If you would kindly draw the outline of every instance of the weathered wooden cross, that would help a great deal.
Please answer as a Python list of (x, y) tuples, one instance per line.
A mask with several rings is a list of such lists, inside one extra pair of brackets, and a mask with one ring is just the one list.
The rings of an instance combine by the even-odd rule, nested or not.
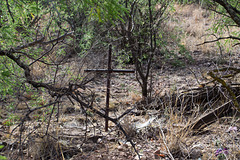
[[(109, 114), (109, 106), (110, 90), (111, 74), (111, 73), (115, 72), (120, 73), (133, 73), (136, 71), (134, 70), (128, 69), (124, 70), (116, 69), (112, 69), (111, 65), (112, 53), (112, 47), (113, 46), (109, 45), (108, 62), (108, 69), (87, 69), (83, 71), (88, 72), (107, 72), (107, 84), (106, 101), (106, 107), (105, 114), (108, 118)], [(105, 122), (105, 131), (108, 131), (108, 120), (106, 117)]]

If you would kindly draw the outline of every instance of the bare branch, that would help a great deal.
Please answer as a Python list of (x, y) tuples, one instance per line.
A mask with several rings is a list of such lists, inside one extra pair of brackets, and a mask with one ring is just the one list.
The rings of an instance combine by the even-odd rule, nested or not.
[(23, 124), (32, 112), (33, 112), (37, 110), (41, 110), (40, 109), (48, 107), (55, 104), (59, 102), (60, 101), (56, 101), (52, 102), (43, 106), (34, 108), (29, 110), (19, 124), (14, 128), (13, 129), (10, 134), (11, 136), (15, 130), (22, 125), (23, 125)]
[(225, 0), (213, 0), (225, 8), (226, 10), (229, 14), (233, 21), (239, 26), (240, 26), (240, 16), (239, 18), (240, 11), (235, 8), (231, 5)]
[(8, 0), (6, 0), (6, 4), (7, 4), (8, 11), (12, 19), (13, 24), (15, 21), (13, 17), (13, 15), (10, 9), (10, 4), (9, 6)]
[(34, 46), (37, 44), (39, 44), (43, 42), (45, 38), (46, 37), (42, 37), (42, 38), (33, 42), (29, 43), (25, 45), (19, 46), (13, 49), (17, 51), (18, 50), (24, 49), (29, 47)]
[(28, 65), (30, 66), (38, 61), (46, 55), (51, 51), (52, 51), (55, 45), (52, 45), (52, 46), (48, 51), (43, 54), (38, 58), (36, 59), (31, 63)]
[(52, 96), (61, 95), (59, 96), (66, 94), (71, 89), (64, 87), (66, 88), (58, 88), (52, 85), (47, 83), (43, 83), (34, 81), (30, 73), (30, 69), (29, 66), (21, 61), (20, 58), (17, 57), (12, 54), (12, 53), (16, 53), (12, 50), (11, 50), (8, 52), (0, 51), (0, 53), (3, 52), (5, 56), (6, 56), (14, 61), (17, 65), (23, 69), (24, 69), (24, 73), (26, 80), (27, 83), (31, 84), (34, 88), (38, 88), (42, 87), (47, 89), (53, 94), (51, 94)]
[(71, 31), (73, 32), (66, 33), (63, 35), (55, 39), (45, 42), (41, 43), (45, 45), (52, 43), (62, 40), (68, 36), (69, 36), (74, 39), (75, 39), (75, 36), (72, 34), (75, 32)]
[(48, 41), (44, 42), (45, 37), (43, 37), (40, 39), (30, 43), (20, 46), (19, 46), (13, 49), (15, 50), (19, 50), (34, 46), (37, 44), (41, 44), (45, 45), (56, 42), (62, 40), (68, 36), (73, 37), (71, 38), (75, 38), (75, 35), (74, 37), (73, 32), (68, 32), (70, 33), (65, 33), (65, 34), (59, 37), (58, 37), (55, 39)]
[(73, 93), (71, 91), (70, 95), (73, 99), (77, 101), (80, 105), (86, 107), (86, 108), (90, 108), (95, 113), (102, 117), (111, 121), (120, 129), (125, 136), (127, 140), (128, 141), (129, 141), (132, 146), (137, 154), (140, 160), (140, 156), (135, 146), (135, 145), (129, 136), (123, 128), (119, 122), (119, 119), (123, 117), (125, 115), (131, 112), (132, 110), (133, 109), (128, 110), (122, 114), (122, 115), (118, 117), (120, 118), (116, 118), (114, 119), (106, 115), (106, 114), (99, 111), (90, 105), (87, 104), (80, 100), (76, 93), (77, 92)]
[(225, 16), (226, 17), (231, 18), (229, 15), (225, 14), (214, 9), (209, 8), (209, 10), (221, 15)]
[(206, 41), (202, 43), (195, 45), (198, 46), (203, 45), (209, 43), (217, 42), (217, 41), (225, 39), (229, 39), (240, 40), (240, 38), (239, 37), (229, 36), (227, 37), (220, 37), (214, 40), (208, 41)]
[(232, 46), (233, 47), (234, 47), (238, 45), (240, 45), (240, 43), (237, 43)]

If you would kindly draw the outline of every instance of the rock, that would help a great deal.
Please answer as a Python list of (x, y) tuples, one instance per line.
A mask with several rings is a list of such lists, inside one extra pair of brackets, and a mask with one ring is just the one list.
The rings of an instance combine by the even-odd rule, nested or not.
[(140, 158), (142, 159), (139, 159), (139, 156), (137, 154), (134, 159), (135, 160), (143, 160), (147, 160), (147, 157), (146, 156), (142, 154), (141, 156), (140, 154)]
[(193, 145), (191, 149), (189, 155), (190, 153), (190, 158), (195, 159), (202, 157), (203, 154), (202, 151), (204, 148), (201, 144), (195, 144), (197, 145)]
[(72, 122), (66, 122), (64, 125), (64, 127), (69, 128), (78, 128), (79, 127), (79, 123), (75, 121), (70, 121)]
[(122, 145), (120, 146), (118, 146), (118, 151), (124, 151), (124, 149)]

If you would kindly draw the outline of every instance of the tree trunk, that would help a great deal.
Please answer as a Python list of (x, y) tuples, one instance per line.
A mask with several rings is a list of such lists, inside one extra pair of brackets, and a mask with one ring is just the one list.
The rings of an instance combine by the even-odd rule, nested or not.
[(142, 83), (142, 98), (145, 99), (147, 98), (148, 94), (148, 90), (147, 79), (145, 79)]

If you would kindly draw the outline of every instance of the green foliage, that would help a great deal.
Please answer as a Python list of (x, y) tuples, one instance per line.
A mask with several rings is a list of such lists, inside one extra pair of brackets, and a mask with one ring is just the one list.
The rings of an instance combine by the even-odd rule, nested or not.
[[(168, 32), (168, 29), (163, 28), (165, 29), (159, 31), (159, 39), (157, 39), (157, 44), (159, 44), (159, 49), (163, 57), (163, 61), (172, 65), (176, 67), (184, 67), (186, 62), (190, 62), (190, 64), (193, 60), (193, 59), (190, 53), (185, 46), (185, 45), (182, 44), (181, 39), (185, 36), (177, 33), (182, 32), (182, 28), (176, 27), (171, 31), (173, 32)], [(174, 21), (174, 17), (170, 17), (173, 18)]]
[(100, 23), (101, 22), (105, 22), (109, 21), (113, 22), (115, 20), (123, 20), (121, 15), (125, 14), (128, 10), (122, 5), (121, 4), (118, 0), (92, 0), (90, 1), (86, 1), (86, 2), (90, 7), (90, 14), (88, 14), (92, 17), (97, 17)]
[(95, 116), (94, 115), (92, 111), (90, 110), (86, 110), (86, 114), (91, 117)]
[(185, 58), (190, 61), (193, 61), (193, 59), (190, 53), (185, 47), (184, 45), (180, 44), (178, 44), (179, 54)]
[(7, 59), (3, 57), (0, 57), (0, 91), (1, 97), (2, 99), (6, 98), (7, 95), (9, 95), (13, 96), (15, 92), (16, 94), (17, 89), (20, 85), (21, 81), (20, 74), (21, 76), (21, 70), (17, 66)]
[[(215, 20), (214, 21), (213, 27), (208, 30), (213, 34), (211, 35), (215, 35), (215, 39), (217, 37), (227, 37), (231, 35), (232, 36), (236, 37), (240, 37), (240, 33), (239, 29), (238, 24), (234, 21), (232, 16), (229, 16), (229, 14), (225, 8), (212, 0), (207, 0), (206, 3), (208, 4), (208, 8), (217, 12), (213, 12), (212, 16), (210, 17)], [(216, 44), (219, 48), (222, 47), (225, 49), (225, 52), (232, 52), (230, 51), (234, 49), (234, 44), (238, 44), (239, 42), (239, 40), (233, 39), (229, 38), (231, 39), (224, 39), (220, 41), (217, 41)], [(240, 4), (238, 3), (234, 0), (226, 0), (228, 1), (225, 1), (234, 7), (236, 11), (236, 15), (238, 15), (239, 17)], [(221, 49), (220, 52), (222, 52)], [(237, 11), (238, 9), (238, 13)]]
[[(22, 42), (23, 38), (22, 40), (23, 36), (27, 41), (31, 40), (32, 36), (27, 36), (34, 32), (32, 28), (30, 27), (29, 27), (32, 21), (41, 9), (36, 3), (35, 1), (19, 1), (10, 0), (6, 1), (3, 1), (1, 5), (2, 16), (0, 20), (2, 20), (0, 22), (2, 27), (0, 27), (0, 35), (1, 49), (9, 49), (9, 47), (15, 46)], [(11, 6), (9, 11), (7, 5)]]
[(18, 116), (14, 114), (9, 114), (7, 119), (2, 122), (2, 124), (6, 126), (10, 126), (14, 124), (20, 119), (19, 116)]
[(82, 32), (83, 34), (83, 36), (79, 39), (78, 46), (79, 44), (79, 48), (82, 52), (86, 52), (85, 51), (90, 49), (94, 40), (93, 28), (91, 27), (89, 28), (81, 28), (81, 29), (79, 28), (80, 31), (77, 32)]
[(176, 2), (184, 5), (191, 4), (196, 3), (194, 4), (199, 4), (204, 5), (206, 0), (175, 0)]
[(193, 62), (193, 59), (190, 53), (185, 47), (185, 46), (181, 44), (177, 44), (177, 47), (173, 50), (169, 50), (165, 48), (162, 49), (162, 52), (164, 57), (164, 61), (165, 61), (176, 67), (184, 67), (186, 62)]
[(9, 111), (11, 111), (15, 109), (16, 105), (14, 102), (10, 102), (7, 106), (6, 109)]
[(117, 59), (118, 64), (119, 62), (120, 67), (124, 67), (126, 64), (131, 63), (132, 57), (132, 56), (131, 52), (126, 52), (126, 51), (122, 49), (123, 50), (119, 51), (115, 54)]
[(0, 145), (0, 149), (4, 148), (4, 145)]
[(7, 157), (0, 155), (0, 160), (7, 160)]

